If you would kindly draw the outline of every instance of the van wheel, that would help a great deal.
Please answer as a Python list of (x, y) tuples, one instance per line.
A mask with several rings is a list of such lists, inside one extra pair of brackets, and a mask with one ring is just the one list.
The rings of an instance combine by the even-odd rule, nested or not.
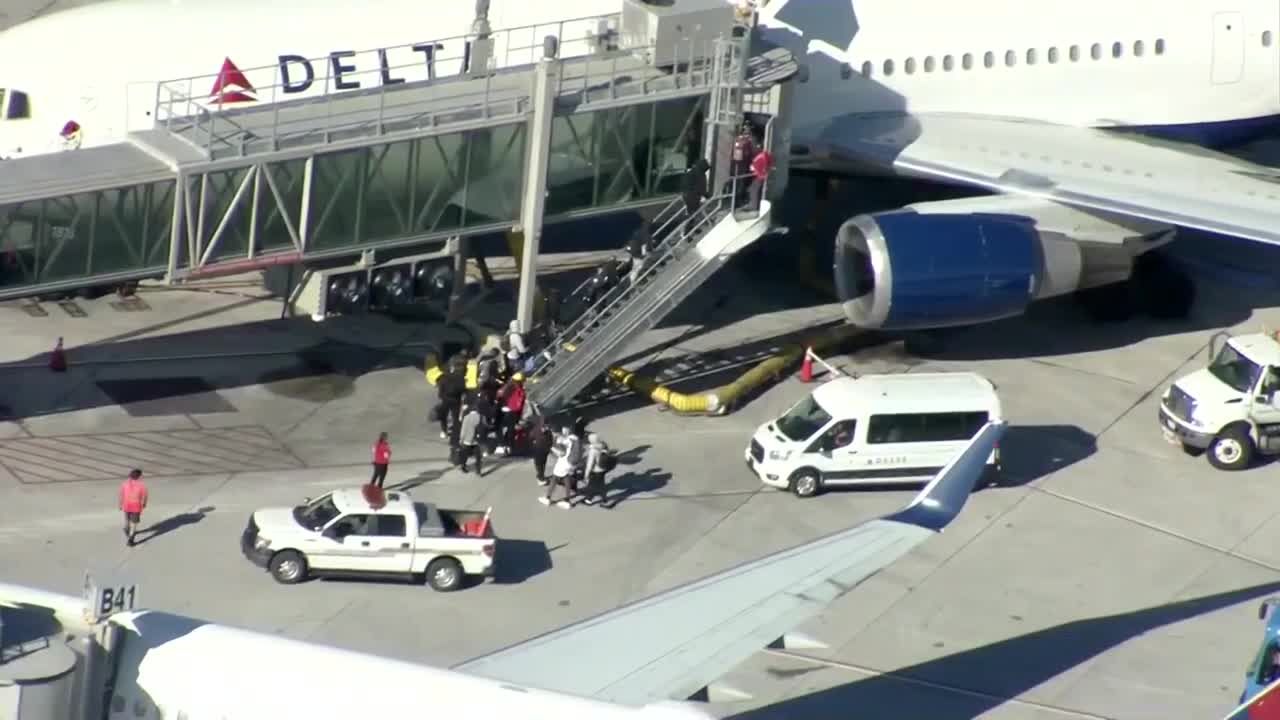
[(425, 572), (425, 578), (428, 584), (436, 591), (445, 592), (456, 590), (461, 586), (464, 576), (463, 570), (460, 564), (456, 559), (449, 557), (442, 557), (432, 560), (428, 565)]
[(1220, 470), (1239, 470), (1247, 468), (1251, 463), (1254, 450), (1253, 443), (1246, 428), (1239, 426), (1233, 426), (1225, 429), (1214, 439), (1208, 449), (1208, 459), (1211, 465)]
[(798, 497), (811, 497), (817, 494), (821, 488), (821, 478), (819, 473), (815, 469), (806, 468), (797, 471), (791, 476), (790, 483), (790, 487), (793, 493)]
[(299, 552), (287, 550), (278, 553), (272, 557), (268, 569), (273, 578), (278, 582), (284, 584), (295, 584), (305, 579), (307, 572), (307, 564), (305, 559)]

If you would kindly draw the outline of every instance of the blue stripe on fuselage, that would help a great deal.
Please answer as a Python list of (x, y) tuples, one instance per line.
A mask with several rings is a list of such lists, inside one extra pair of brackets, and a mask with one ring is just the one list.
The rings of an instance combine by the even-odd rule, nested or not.
[(1134, 126), (1113, 129), (1123, 132), (1135, 132), (1157, 138), (1189, 143), (1211, 148), (1228, 146), (1244, 143), (1280, 129), (1280, 115), (1270, 115), (1262, 117), (1238, 119), (1210, 122), (1164, 125)]

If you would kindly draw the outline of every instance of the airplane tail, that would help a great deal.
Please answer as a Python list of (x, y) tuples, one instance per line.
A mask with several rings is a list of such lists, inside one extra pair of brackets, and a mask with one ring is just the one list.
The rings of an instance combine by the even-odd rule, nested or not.
[(1243, 703), (1226, 716), (1222, 720), (1280, 720), (1280, 692), (1276, 692), (1280, 685), (1280, 680), (1276, 680)]

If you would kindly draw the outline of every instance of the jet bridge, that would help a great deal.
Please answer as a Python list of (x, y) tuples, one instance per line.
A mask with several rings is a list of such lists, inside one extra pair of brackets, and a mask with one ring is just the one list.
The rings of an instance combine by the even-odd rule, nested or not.
[[(722, 155), (743, 106), (747, 45), (730, 11), (720, 24), (707, 22), (710, 3), (691, 0), (666, 7), (622, 0), (624, 13), (442, 40), (440, 46), (467, 48), (450, 77), (342, 91), (333, 78), (316, 79), (311, 97), (232, 108), (202, 94), (220, 79), (212, 76), (163, 82), (158, 87), (152, 127), (130, 132), (126, 142), (0, 162), (0, 301), (160, 277), (171, 282), (297, 263), (315, 265), (411, 247), (448, 256), (460, 237), (520, 229), (530, 216), (526, 205), (542, 182), (544, 206), (535, 221), (550, 223), (667, 202), (678, 190), (683, 169), (716, 145)], [(277, 76), (275, 84), (258, 83), (256, 100), (283, 98), (288, 79)], [(692, 3), (703, 20), (681, 26), (679, 12)]]

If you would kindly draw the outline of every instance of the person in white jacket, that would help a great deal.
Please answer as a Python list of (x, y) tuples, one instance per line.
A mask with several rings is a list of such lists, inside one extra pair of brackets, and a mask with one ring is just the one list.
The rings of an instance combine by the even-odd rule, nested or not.
[(546, 494), (538, 500), (545, 505), (552, 505), (552, 497), (557, 486), (564, 486), (564, 498), (556, 504), (561, 508), (568, 509), (572, 507), (572, 500), (576, 492), (576, 471), (580, 465), (582, 453), (581, 440), (573, 433), (572, 428), (566, 426), (562, 428), (554, 443), (552, 451), (556, 457), (552, 473), (552, 481), (548, 484)]

